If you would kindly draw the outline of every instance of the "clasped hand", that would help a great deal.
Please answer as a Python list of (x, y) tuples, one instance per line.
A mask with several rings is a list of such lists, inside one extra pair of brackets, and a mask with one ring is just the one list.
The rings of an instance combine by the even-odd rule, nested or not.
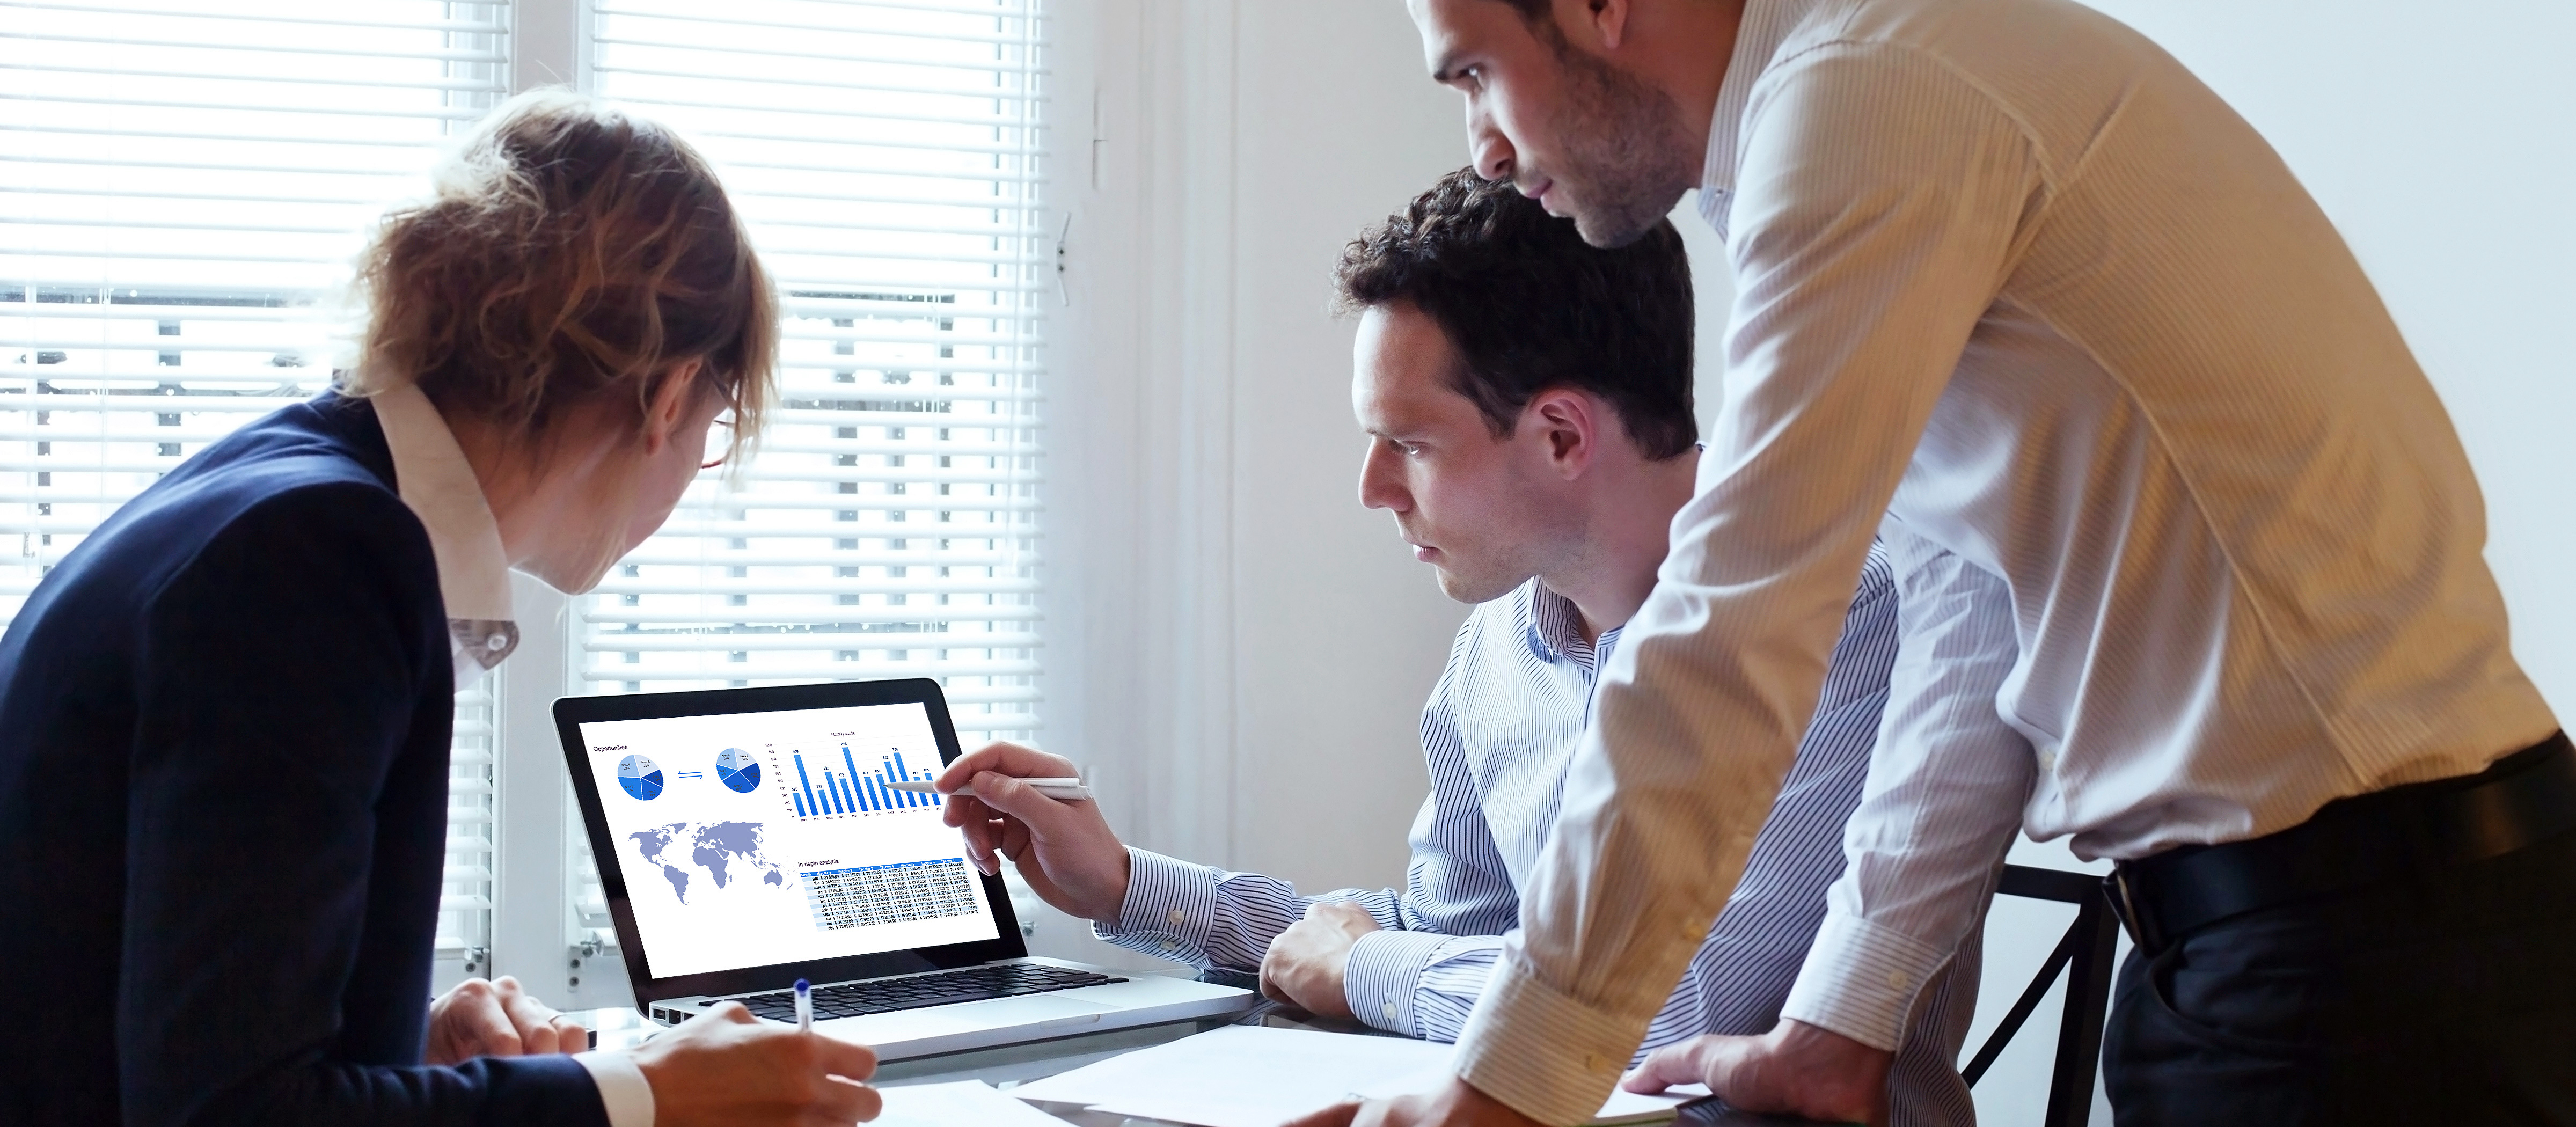
[(510, 1056), (578, 1052), (588, 1048), (588, 1029), (531, 997), (514, 977), (504, 976), (496, 980), (468, 979), (432, 1001), (425, 1061), (434, 1065), (456, 1065), (479, 1056)]
[(1260, 991), (1270, 999), (1299, 1007), (1317, 1015), (1347, 1019), (1355, 1017), (1346, 997), (1346, 968), (1355, 945), (1362, 937), (1381, 928), (1365, 909), (1347, 900), (1311, 903), (1305, 917), (1275, 937), (1266, 952), (1260, 971)]

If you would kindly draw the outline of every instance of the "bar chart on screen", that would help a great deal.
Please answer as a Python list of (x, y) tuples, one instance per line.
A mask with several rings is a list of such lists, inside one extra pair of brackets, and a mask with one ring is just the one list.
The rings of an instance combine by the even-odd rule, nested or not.
[(944, 803), (942, 796), (893, 790), (884, 784), (896, 781), (927, 781), (935, 777), (931, 768), (907, 765), (901, 750), (889, 750), (864, 772), (857, 764), (858, 755), (846, 743), (829, 752), (816, 752), (810, 765), (805, 749), (788, 750), (787, 755), (793, 766), (793, 779), (782, 772), (779, 779), (799, 820), (896, 813), (935, 809)]

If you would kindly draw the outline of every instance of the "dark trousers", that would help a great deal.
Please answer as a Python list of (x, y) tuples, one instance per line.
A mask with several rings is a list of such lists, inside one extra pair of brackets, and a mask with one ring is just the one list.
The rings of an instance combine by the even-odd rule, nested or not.
[(2576, 833), (2500, 857), (2225, 920), (2187, 935), (2151, 959), (2133, 952), (2119, 972), (2105, 1043), (2104, 1078), (2117, 1127), (2337, 1124), (2576, 1124)]

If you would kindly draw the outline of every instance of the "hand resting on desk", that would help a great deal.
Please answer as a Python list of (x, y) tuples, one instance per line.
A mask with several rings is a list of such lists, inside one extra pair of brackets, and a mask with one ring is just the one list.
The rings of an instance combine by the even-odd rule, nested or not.
[(1538, 1127), (1537, 1122), (1453, 1076), (1432, 1092), (1383, 1100), (1345, 1102), (1290, 1122), (1286, 1127)]
[[(933, 784), (950, 797), (944, 808), (943, 821), (962, 830), (975, 865), (988, 875), (998, 872), (997, 856), (1011, 859), (1031, 888), (1043, 901), (1076, 917), (1115, 924), (1130, 881), (1128, 852), (1105, 821), (1096, 801), (1058, 801), (1019, 781), (1025, 778), (1071, 777), (1078, 773), (1071, 761), (1015, 743), (996, 742), (959, 758)], [(972, 786), (973, 796), (955, 796), (955, 791)]]
[(1703, 1083), (1732, 1107), (1757, 1113), (1788, 1113), (1815, 1119), (1883, 1125), (1889, 1121), (1888, 1076), (1894, 1054), (1806, 1023), (1782, 1018), (1770, 1033), (1758, 1036), (1704, 1035), (1655, 1050), (1622, 1080), (1622, 1087), (1635, 1092), (1660, 1092), (1673, 1085)]
[(589, 1048), (586, 1028), (528, 995), (514, 977), (504, 976), (496, 980), (468, 979), (431, 1002), (425, 1062), (434, 1065), (456, 1065), (479, 1056), (513, 1056), (579, 1052)]
[(1354, 946), (1364, 935), (1381, 929), (1367, 911), (1351, 901), (1330, 901), (1311, 904), (1304, 918), (1276, 936), (1265, 953), (1260, 972), (1261, 993), (1273, 1000), (1294, 1005), (1321, 1016), (1348, 1019), (1354, 1018), (1346, 996), (1346, 969)]
[[(632, 1057), (654, 1092), (655, 1127), (807, 1127), (875, 1119), (882, 1103), (877, 1092), (861, 1083), (875, 1072), (875, 1056), (869, 1048), (779, 1026), (762, 1026), (740, 1004), (726, 1004), (632, 1050)], [(586, 1028), (529, 996), (514, 978), (467, 980), (432, 1002), (427, 1063), (452, 1066), (477, 1057), (581, 1052), (589, 1046)]]

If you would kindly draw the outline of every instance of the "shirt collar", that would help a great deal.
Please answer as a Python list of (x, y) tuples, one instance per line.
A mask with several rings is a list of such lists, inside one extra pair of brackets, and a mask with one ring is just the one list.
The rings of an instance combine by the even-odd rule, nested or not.
[(510, 590), (508, 561), (495, 521), (474, 471), (438, 410), (416, 386), (406, 384), (370, 397), (394, 464), (399, 495), (424, 526), (433, 548), (460, 688), (513, 652), (518, 640)]
[(1596, 670), (1601, 656), (1609, 652), (1621, 628), (1614, 626), (1604, 631), (1598, 639), (1588, 643), (1583, 639), (1581, 612), (1571, 600), (1551, 590), (1540, 580), (1533, 578), (1527, 582), (1528, 597), (1529, 636), (1533, 649), (1547, 661), (1572, 660)]
[(1743, 11), (1731, 57), (1709, 128), (1699, 203), (1703, 218), (1722, 233), (1738, 170), (1739, 145), (1743, 118), (1750, 104), (1752, 90), (1790, 37), (1822, 0), (1749, 0)]

